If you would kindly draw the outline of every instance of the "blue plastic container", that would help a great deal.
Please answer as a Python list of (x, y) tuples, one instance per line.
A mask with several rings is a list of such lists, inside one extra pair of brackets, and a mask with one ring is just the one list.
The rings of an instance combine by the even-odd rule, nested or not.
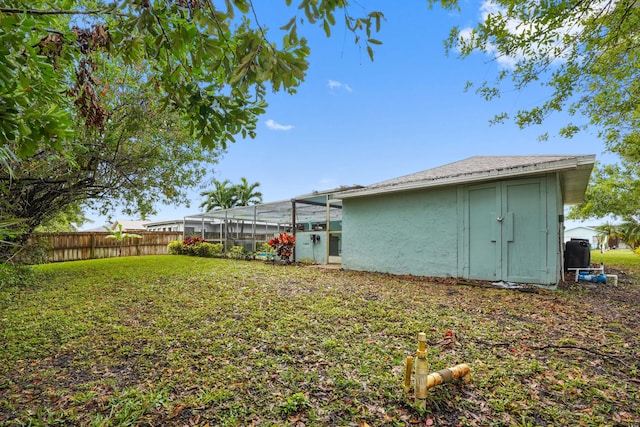
[(578, 276), (578, 280), (581, 281), (597, 283), (606, 283), (607, 279), (606, 275), (604, 274), (600, 274), (596, 275), (587, 273), (583, 273), (581, 272)]

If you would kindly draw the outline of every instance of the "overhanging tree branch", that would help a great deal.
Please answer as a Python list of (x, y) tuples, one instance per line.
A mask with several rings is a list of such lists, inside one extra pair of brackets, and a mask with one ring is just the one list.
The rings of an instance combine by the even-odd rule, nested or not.
[[(5, 13), (22, 14), (42, 16), (47, 15), (52, 15), (56, 16), (61, 15), (98, 15), (102, 14), (109, 13), (113, 10), (112, 8), (93, 10), (88, 10), (84, 11), (80, 10), (40, 10), (30, 9), (8, 8), (0, 8), (0, 12)], [(126, 16), (126, 14), (118, 13), (117, 16)]]

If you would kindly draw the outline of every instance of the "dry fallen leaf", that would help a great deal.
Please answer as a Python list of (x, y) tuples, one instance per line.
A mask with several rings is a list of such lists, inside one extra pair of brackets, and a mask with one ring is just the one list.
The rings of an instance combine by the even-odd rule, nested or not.
[(186, 407), (186, 405), (179, 405), (175, 407), (171, 414), (171, 418), (173, 418), (179, 415)]
[(297, 414), (295, 415), (289, 416), (288, 419), (290, 422), (295, 423), (301, 420), (301, 414)]

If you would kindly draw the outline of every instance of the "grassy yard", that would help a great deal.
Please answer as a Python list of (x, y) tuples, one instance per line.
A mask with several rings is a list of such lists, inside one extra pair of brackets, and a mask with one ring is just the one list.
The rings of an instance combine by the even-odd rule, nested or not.
[(636, 254), (631, 250), (619, 249), (611, 250), (602, 253), (598, 250), (591, 251), (591, 258), (592, 262), (597, 264), (602, 263), (606, 266), (613, 266), (616, 268), (626, 270), (632, 272), (640, 277), (640, 256)]
[[(0, 425), (173, 426), (419, 426), (442, 425), (481, 426), (637, 426), (640, 421), (640, 287), (632, 276), (623, 276), (619, 285), (569, 284), (558, 291), (530, 293), (458, 285), (455, 280), (433, 280), (253, 262), (171, 256), (145, 256), (37, 266), (37, 280), (27, 287), (0, 289)], [(471, 365), (472, 382), (441, 385), (429, 391), (426, 413), (413, 410), (411, 395), (405, 395), (401, 386), (404, 360), (417, 349), (416, 334), (423, 330), (428, 336), (431, 372), (463, 362)], [(455, 340), (442, 340), (452, 330)]]

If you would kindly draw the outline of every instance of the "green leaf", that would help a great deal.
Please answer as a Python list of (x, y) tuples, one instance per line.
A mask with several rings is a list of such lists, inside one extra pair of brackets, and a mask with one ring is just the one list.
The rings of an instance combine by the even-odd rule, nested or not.
[(329, 37), (331, 32), (331, 27), (328, 21), (326, 20), (324, 20), (323, 25), (324, 30), (327, 37)]
[(371, 61), (374, 61), (374, 52), (371, 46), (367, 46), (367, 52)]
[(329, 23), (330, 25), (334, 26), (336, 23), (334, 15), (329, 11), (327, 11), (326, 15), (326, 19)]
[(249, 11), (250, 6), (248, 1), (246, 0), (233, 0), (234, 5), (244, 14), (248, 13)]
[(227, 16), (231, 19), (233, 19), (235, 15), (234, 14), (234, 8), (232, 3), (231, 0), (225, 0), (226, 8), (227, 12)]
[(288, 22), (288, 23), (281, 27), (280, 28), (280, 29), (285, 31), (289, 31), (291, 28), (296, 22), (296, 16), (293, 16)]

